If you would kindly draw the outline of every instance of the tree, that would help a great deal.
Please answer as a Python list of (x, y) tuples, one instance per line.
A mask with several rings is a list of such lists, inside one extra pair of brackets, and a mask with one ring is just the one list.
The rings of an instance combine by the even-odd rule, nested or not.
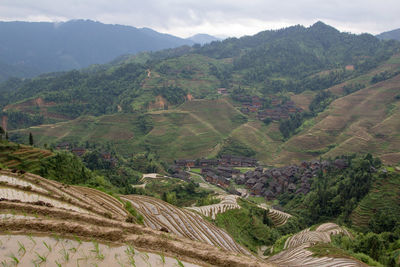
[(31, 132), (29, 134), (29, 145), (33, 146), (34, 142), (33, 140), (33, 136)]
[(3, 128), (0, 126), (0, 142), (2, 139), (2, 137), (5, 132)]

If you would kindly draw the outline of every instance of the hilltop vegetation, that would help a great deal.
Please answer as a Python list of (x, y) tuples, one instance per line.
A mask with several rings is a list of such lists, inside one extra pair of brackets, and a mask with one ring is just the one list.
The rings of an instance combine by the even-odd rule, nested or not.
[[(332, 157), (352, 152), (372, 152), (382, 156), (382, 160), (387, 163), (395, 163), (398, 156), (398, 140), (396, 124), (398, 99), (396, 91), (396, 83), (400, 66), (397, 55), (387, 58), (398, 50), (398, 44), (394, 42), (382, 42), (369, 35), (358, 36), (341, 33), (321, 23), (308, 28), (294, 27), (277, 31), (267, 31), (252, 37), (225, 40), (200, 47), (170, 50), (124, 58), (109, 66), (88, 72), (82, 71), (48, 75), (25, 81), (15, 79), (2, 84), (3, 119), (6, 123), (8, 130), (43, 124), (26, 130), (10, 133), (11, 140), (26, 142), (29, 131), (33, 133), (38, 144), (54, 145), (66, 141), (83, 147), (87, 141), (102, 146), (110, 143), (122, 157), (129, 158), (133, 150), (137, 154), (150, 152), (158, 156), (156, 160), (168, 162), (181, 158), (214, 157), (222, 153), (230, 153), (253, 156), (267, 164), (284, 164), (318, 156)], [(304, 68), (302, 74), (284, 73), (287, 68), (272, 70), (262, 67), (239, 65), (237, 63), (256, 51), (259, 57), (271, 50), (270, 43), (292, 43), (295, 39), (309, 52), (320, 51), (309, 69)], [(295, 105), (304, 108), (304, 112), (290, 115), (288, 119), (263, 123), (252, 114), (244, 114), (239, 111), (243, 96), (247, 99), (255, 95), (261, 97), (262, 105), (269, 108), (272, 96), (277, 95), (285, 101), (292, 99)], [(255, 77), (244, 83), (246, 72), (257, 73), (274, 81), (258, 81)], [(299, 51), (282, 48), (281, 53), (287, 54), (287, 64), (296, 66), (290, 57)], [(216, 89), (221, 86), (226, 87), (231, 97), (221, 99)], [(359, 50), (349, 49), (340, 39), (345, 39)], [(218, 51), (229, 51), (228, 47), (232, 47), (231, 55), (218, 55)], [(61, 120), (69, 122), (50, 125)], [(344, 69), (347, 64), (352, 67), (348, 70)]]
[(162, 34), (147, 28), (140, 29), (128, 26), (104, 24), (88, 20), (72, 20), (72, 21), (52, 23), (46, 22), (0, 22), (0, 35), (4, 37), (0, 41), (0, 59), (0, 82), (10, 77), (31, 77), (43, 73), (69, 70), (87, 67), (93, 64), (103, 64), (125, 54), (133, 54), (143, 51), (153, 51), (185, 45), (192, 45), (192, 41), (166, 34)]
[[(266, 95), (284, 91), (298, 93), (308, 90), (321, 90), (366, 72), (377, 66), (399, 50), (399, 43), (391, 41), (381, 41), (370, 35), (353, 35), (340, 32), (320, 22), (308, 28), (296, 26), (276, 31), (265, 31), (251, 37), (233, 38), (199, 47), (163, 51), (148, 55), (144, 62), (140, 59), (143, 55), (136, 58), (125, 58), (109, 66), (91, 71), (73, 71), (65, 73), (48, 75), (30, 80), (3, 84), (1, 90), (4, 94), (1, 104), (7, 105), (6, 110), (16, 110), (31, 114), (39, 111), (44, 118), (63, 119), (73, 118), (85, 114), (98, 115), (114, 113), (118, 111), (128, 112), (145, 110), (155, 102), (157, 96), (163, 96), (168, 102), (161, 104), (162, 108), (181, 103), (182, 99), (188, 94), (197, 98), (214, 98), (218, 95), (215, 88), (226, 87), (232, 91), (241, 85), (247, 95)], [(347, 65), (352, 66), (353, 71), (344, 70)], [(35, 99), (33, 103), (26, 102)]]
[(393, 30), (381, 33), (376, 36), (377, 37), (380, 39), (389, 40), (400, 40), (400, 29), (395, 29)]
[[(24, 143), (31, 131), (40, 145), (54, 145), (66, 141), (82, 146), (88, 141), (101, 146), (110, 143), (124, 157), (130, 157), (133, 150), (137, 154), (149, 152), (157, 155), (157, 160), (169, 162), (181, 158), (215, 157), (222, 153), (238, 153), (244, 155), (252, 155), (266, 164), (284, 164), (317, 157), (333, 157), (351, 152), (372, 152), (381, 156), (385, 163), (395, 163), (399, 156), (399, 139), (397, 135), (398, 94), (396, 88), (400, 67), (398, 42), (380, 41), (372, 36), (341, 33), (321, 22), (307, 28), (298, 26), (276, 31), (267, 31), (251, 37), (235, 38), (202, 46), (186, 47), (122, 58), (109, 65), (89, 71), (76, 71), (46, 75), (29, 80), (14, 79), (0, 85), (3, 121), (9, 130), (37, 125), (41, 126), (10, 133), (10, 139)], [(269, 119), (260, 122), (255, 112), (241, 113), (241, 106), (253, 98), (257, 96), (263, 109), (272, 108), (278, 110), (291, 99), (295, 108), (301, 107), (303, 112), (292, 113), (281, 121)], [(289, 69), (296, 66), (296, 60), (307, 62), (310, 68)], [(229, 96), (221, 96), (216, 90), (224, 86)], [(255, 77), (245, 80), (248, 73), (254, 73), (266, 79), (262, 80)], [(282, 102), (275, 106), (271, 104), (276, 97)], [(286, 55), (279, 59), (272, 56), (276, 53)], [(312, 62), (304, 61), (303, 56), (312, 59)], [(294, 44), (297, 48), (287, 48), (288, 44)], [(267, 61), (253, 60), (253, 56)], [(265, 67), (262, 62), (271, 62)], [(246, 66), (247, 61), (255, 63)]]

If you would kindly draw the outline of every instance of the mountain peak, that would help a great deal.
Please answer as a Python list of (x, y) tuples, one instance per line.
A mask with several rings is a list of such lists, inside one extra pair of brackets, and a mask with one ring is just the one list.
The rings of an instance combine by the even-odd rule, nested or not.
[(190, 40), (196, 43), (202, 44), (210, 43), (214, 41), (218, 41), (222, 40), (214, 36), (212, 36), (208, 34), (201, 33), (192, 36), (186, 39), (189, 40)]
[(311, 30), (315, 30), (322, 31), (320, 30), (327, 31), (335, 32), (339, 33), (340, 31), (333, 27), (321, 21), (317, 21), (317, 22), (313, 24), (313, 25), (308, 28)]

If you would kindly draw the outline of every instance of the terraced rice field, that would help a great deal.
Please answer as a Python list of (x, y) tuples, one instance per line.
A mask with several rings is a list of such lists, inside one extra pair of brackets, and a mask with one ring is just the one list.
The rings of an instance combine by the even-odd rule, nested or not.
[(272, 221), (275, 227), (278, 227), (284, 225), (290, 217), (292, 217), (293, 216), (289, 214), (272, 208), (262, 204), (261, 204), (257, 206), (259, 207), (268, 210), (268, 216)]
[[(38, 163), (39, 159), (43, 159), (49, 157), (53, 155), (51, 151), (34, 148), (30, 146), (22, 145), (16, 146), (18, 145), (10, 145), (6, 146), (0, 146), (0, 163), (9, 168), (18, 168), (23, 164), (24, 168), (32, 171), (38, 170), (40, 164)], [(1, 150), (4, 149), (4, 151)]]
[(331, 235), (343, 234), (349, 236), (351, 235), (344, 229), (333, 223), (326, 223), (321, 225), (314, 231), (310, 231), (310, 228), (304, 230), (288, 238), (285, 243), (284, 249), (297, 247), (305, 243), (316, 243), (318, 242), (327, 243), (331, 242)]
[(370, 191), (359, 203), (357, 207), (353, 211), (350, 217), (353, 225), (361, 227), (366, 227), (371, 219), (377, 211), (386, 210), (390, 210), (394, 214), (400, 214), (400, 182), (398, 178), (394, 175), (389, 175), (384, 179), (375, 181), (373, 187)]
[(93, 189), (83, 187), (64, 185), (57, 182), (45, 179), (39, 176), (27, 173), (13, 173), (9, 171), (0, 170), (0, 194), (1, 198), (12, 201), (16, 201), (34, 203), (41, 203), (50, 207), (54, 207), (62, 209), (75, 211), (81, 213), (91, 214), (103, 217), (124, 220), (129, 214), (123, 209), (123, 204), (114, 198), (108, 195)]
[(268, 261), (277, 265), (277, 266), (294, 267), (301, 267), (305, 266), (314, 267), (365, 267), (368, 266), (354, 259), (346, 258), (324, 257), (313, 257), (313, 253), (306, 248), (310, 248), (310, 243), (306, 243), (296, 247), (288, 249), (278, 254), (268, 258)]
[[(176, 235), (156, 230), (130, 222), (128, 213), (125, 209), (123, 203), (109, 195), (93, 189), (83, 187), (66, 185), (28, 173), (0, 170), (0, 263), (4, 266), (114, 266), (177, 266), (239, 266), (272, 266), (251, 256), (248, 252), (233, 241), (228, 234), (202, 219), (199, 215), (170, 206), (166, 207), (171, 211), (164, 213), (167, 208), (161, 208), (166, 219), (152, 218), (153, 222), (169, 220), (180, 234)], [(217, 247), (208, 244), (219, 244)], [(209, 241), (200, 242), (192, 240)], [(191, 239), (185, 238), (190, 235)]]
[(147, 226), (157, 230), (164, 229), (179, 236), (186, 237), (192, 240), (196, 240), (220, 247), (226, 250), (247, 255), (251, 255), (248, 251), (236, 243), (226, 232), (203, 219), (200, 215), (187, 210), (178, 208), (163, 201), (151, 197), (136, 195), (130, 195), (122, 198), (123, 199), (131, 202), (134, 207), (143, 215), (145, 224)]
[(186, 209), (192, 210), (197, 212), (207, 217), (211, 217), (214, 221), (215, 219), (217, 214), (222, 213), (223, 213), (228, 210), (235, 209), (240, 209), (240, 207), (237, 203), (237, 200), (238, 196), (234, 195), (225, 195), (227, 196), (223, 196), (223, 198), (221, 202), (216, 204), (198, 207), (187, 207)]
[(194, 267), (199, 265), (186, 262), (182, 262), (174, 258), (160, 254), (144, 252), (140, 251), (129, 245), (121, 245), (105, 244), (94, 241), (83, 241), (78, 238), (72, 239), (66, 239), (55, 236), (51, 237), (39, 236), (15, 235), (0, 235), (0, 257), (2, 266), (104, 266), (179, 266), (179, 263), (189, 267)]
[(285, 243), (284, 248), (285, 250), (267, 259), (270, 262), (278, 265), (279, 266), (312, 266), (331, 267), (344, 266), (348, 267), (355, 266), (366, 266), (366, 265), (352, 258), (328, 257), (314, 257), (312, 252), (307, 249), (317, 243), (327, 243), (331, 242), (330, 236), (333, 235), (340, 234), (349, 235), (349, 233), (344, 229), (333, 223), (326, 223), (321, 225), (314, 231), (312, 231), (308, 228), (288, 238)]

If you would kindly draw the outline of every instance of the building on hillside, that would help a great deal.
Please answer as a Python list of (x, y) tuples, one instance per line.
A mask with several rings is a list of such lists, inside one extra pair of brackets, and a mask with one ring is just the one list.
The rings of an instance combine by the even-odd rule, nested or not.
[(228, 90), (225, 88), (218, 88), (217, 90), (218, 94), (224, 95), (228, 95)]
[(81, 147), (77, 147), (79, 148), (73, 148), (72, 147), (71, 152), (80, 157), (81, 157), (86, 153), (86, 149)]
[(206, 174), (205, 179), (206, 181), (210, 183), (221, 187), (226, 189), (227, 188), (228, 188), (230, 184), (230, 180), (226, 178), (219, 176), (216, 174), (210, 172)]
[(196, 160), (195, 162), (195, 160), (183, 159), (179, 159), (181, 160), (176, 160), (175, 163), (177, 166), (185, 168), (186, 166), (186, 168), (195, 167)]
[(257, 183), (250, 189), (253, 195), (260, 196), (261, 196), (262, 192), (264, 188), (264, 184), (259, 182)]
[(223, 166), (227, 166), (246, 167), (253, 167), (257, 166), (257, 161), (256, 159), (239, 156), (229, 155), (222, 155), (222, 156), (220, 160), (220, 165)]
[(58, 150), (70, 150), (72, 146), (71, 145), (71, 144), (67, 142), (64, 142), (59, 144), (56, 146), (57, 151)]
[(217, 166), (219, 165), (219, 160), (217, 159), (200, 159), (198, 162), (198, 166), (200, 167)]
[(112, 157), (110, 153), (106, 152), (102, 152), (101, 155), (102, 159), (108, 160), (112, 158), (110, 157)]

